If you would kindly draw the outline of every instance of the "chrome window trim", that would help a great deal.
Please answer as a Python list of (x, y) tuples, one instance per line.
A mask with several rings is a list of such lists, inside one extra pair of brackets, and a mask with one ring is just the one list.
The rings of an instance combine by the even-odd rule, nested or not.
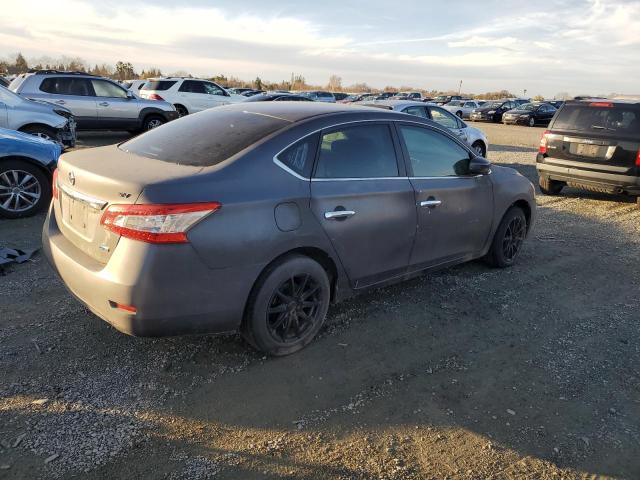
[[(395, 122), (408, 123), (418, 125), (435, 130), (432, 125), (425, 124), (421, 122), (416, 122), (403, 118), (399, 120), (386, 118), (380, 119), (356, 120), (329, 125), (312, 131), (290, 143), (275, 154), (272, 159), (273, 163), (296, 178), (305, 181), (315, 182), (338, 181), (355, 181), (378, 180), (415, 179), (455, 179), (474, 178), (482, 175), (477, 175), (472, 177), (468, 176), (427, 177), (410, 177), (406, 176), (388, 177), (341, 178), (310, 178), (302, 176), (293, 170), (278, 159), (279, 155), (292, 146), (310, 136), (325, 130), (330, 129), (344, 125), (367, 122)], [(446, 131), (452, 137), (456, 140), (451, 130), (434, 122), (440, 128)], [(469, 149), (468, 145), (463, 146)]]

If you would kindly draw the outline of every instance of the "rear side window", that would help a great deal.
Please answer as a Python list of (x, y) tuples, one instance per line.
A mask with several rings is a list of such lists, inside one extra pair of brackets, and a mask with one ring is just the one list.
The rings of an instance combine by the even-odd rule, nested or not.
[(169, 89), (178, 82), (176, 81), (163, 80), (155, 81), (151, 81), (147, 81), (147, 83), (143, 85), (142, 90), (146, 90), (165, 91)]
[(320, 151), (315, 176), (317, 178), (369, 178), (392, 177), (398, 176), (398, 169), (394, 145), (389, 127), (384, 124), (374, 124), (349, 127), (323, 134), (320, 147)]
[(401, 125), (400, 130), (409, 157), (414, 177), (438, 177), (459, 176), (467, 174), (470, 157), (468, 152), (454, 141), (439, 133), (425, 128)]
[(205, 88), (204, 83), (200, 81), (185, 80), (179, 88), (178, 90), (181, 92), (195, 93), (202, 94), (206, 94), (207, 92)]
[(553, 129), (616, 135), (616, 134), (640, 136), (640, 109), (629, 106), (616, 106), (612, 107), (590, 106), (589, 104), (582, 105), (565, 105), (557, 114)]
[(313, 162), (317, 148), (319, 134), (315, 134), (303, 139), (289, 147), (277, 156), (278, 160), (296, 173), (306, 178), (310, 177), (311, 171), (313, 166)]
[(270, 134), (290, 124), (289, 121), (273, 116), (261, 115), (245, 111), (220, 108), (206, 110), (195, 116), (187, 116), (141, 135), (121, 144), (120, 148), (127, 152), (171, 163), (203, 167), (215, 165), (227, 159)]
[(89, 96), (93, 94), (91, 87), (88, 80), (84, 78), (64, 77), (50, 77), (44, 79), (39, 87), (41, 91), (48, 93), (62, 95)]

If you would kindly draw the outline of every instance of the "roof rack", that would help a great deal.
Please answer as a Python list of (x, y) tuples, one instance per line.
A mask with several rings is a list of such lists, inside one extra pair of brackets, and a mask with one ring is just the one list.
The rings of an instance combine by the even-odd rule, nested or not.
[(35, 69), (31, 69), (26, 73), (32, 73), (37, 75), (54, 74), (76, 75), (97, 76), (86, 72), (76, 71), (63, 71), (51, 69), (41, 69), (39, 70)]

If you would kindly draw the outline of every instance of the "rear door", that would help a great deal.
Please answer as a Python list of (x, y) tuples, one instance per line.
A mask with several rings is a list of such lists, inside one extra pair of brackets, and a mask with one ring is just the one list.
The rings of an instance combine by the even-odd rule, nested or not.
[(339, 126), (322, 132), (319, 151), (311, 184), (311, 208), (333, 245), (354, 288), (361, 288), (404, 274), (407, 268), (416, 230), (416, 215), (414, 191), (405, 174), (403, 163), (398, 162), (399, 146), (389, 123), (366, 123)]
[(138, 125), (139, 119), (139, 107), (136, 99), (128, 96), (127, 91), (123, 88), (110, 81), (102, 79), (90, 79), (96, 98), (98, 118), (102, 128), (118, 128), (127, 129), (134, 128)]
[(98, 121), (96, 99), (89, 79), (83, 77), (63, 76), (51, 76), (43, 79), (38, 90), (50, 94), (40, 98), (65, 107), (71, 110), (77, 123), (78, 128), (86, 129), (97, 128), (99, 124)]
[(544, 159), (546, 163), (585, 169), (589, 169), (611, 173), (637, 175), (636, 160), (640, 146), (640, 107), (636, 105), (605, 102), (582, 102), (573, 104), (565, 104), (558, 113), (551, 127), (551, 132), (546, 135), (548, 158)]
[(468, 150), (446, 135), (434, 129), (417, 124), (398, 123), (397, 127), (401, 139), (410, 180), (415, 190), (418, 228), (410, 263), (413, 271), (453, 261), (473, 258), (480, 253), (487, 241), (493, 220), (493, 190), (489, 175), (477, 176), (468, 174), (470, 155)]

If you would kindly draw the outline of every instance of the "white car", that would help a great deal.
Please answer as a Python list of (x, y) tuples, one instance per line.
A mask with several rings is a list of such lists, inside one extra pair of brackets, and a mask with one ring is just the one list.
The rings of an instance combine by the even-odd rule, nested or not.
[(139, 92), (142, 98), (157, 100), (164, 100), (174, 105), (180, 117), (218, 106), (245, 101), (247, 97), (232, 93), (215, 83), (207, 80), (192, 78), (169, 77), (157, 79), (149, 79)]
[(147, 83), (147, 79), (142, 79), (140, 80), (125, 80), (121, 82), (120, 82), (122, 86), (126, 88), (126, 89), (135, 93), (135, 94), (139, 94), (139, 90)]
[(448, 129), (455, 135), (463, 141), (470, 145), (478, 155), (486, 157), (489, 145), (486, 135), (478, 128), (469, 126), (457, 116), (440, 106), (419, 102), (403, 100), (381, 100), (372, 102), (357, 102), (357, 104), (375, 107), (382, 108), (408, 114), (430, 119), (435, 122)]
[(468, 119), (472, 111), (477, 108), (480, 108), (481, 104), (476, 101), (472, 100), (454, 100), (441, 107), (456, 115), (460, 118)]

